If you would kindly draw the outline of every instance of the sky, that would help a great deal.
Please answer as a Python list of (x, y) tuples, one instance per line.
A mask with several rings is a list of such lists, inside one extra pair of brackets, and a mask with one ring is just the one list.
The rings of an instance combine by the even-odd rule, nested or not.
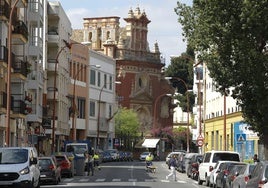
[[(124, 27), (126, 22), (122, 19), (128, 17), (128, 11), (132, 8), (133, 12), (138, 6), (141, 11), (145, 11), (147, 18), (151, 21), (148, 26), (148, 37), (149, 47), (151, 51), (154, 49), (154, 45), (157, 41), (162, 57), (166, 59), (165, 63), (167, 67), (170, 63), (170, 56), (178, 56), (182, 53), (186, 51), (186, 44), (183, 40), (182, 31), (181, 27), (177, 20), (178, 20), (178, 16), (173, 9), (177, 6), (177, 0), (95, 0), (97, 1), (89, 0), (58, 0), (61, 4), (71, 22), (73, 29), (83, 29), (83, 18), (95, 17), (116, 16), (120, 17), (120, 27)], [(181, 2), (191, 6), (192, 0), (180, 0)]]

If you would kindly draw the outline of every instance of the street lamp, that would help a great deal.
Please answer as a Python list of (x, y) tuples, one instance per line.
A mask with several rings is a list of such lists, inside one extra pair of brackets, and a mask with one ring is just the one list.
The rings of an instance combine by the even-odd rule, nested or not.
[[(97, 149), (99, 149), (99, 139), (100, 125), (100, 110), (101, 96), (104, 88), (107, 84), (111, 84), (109, 81), (108, 83), (104, 83), (104, 84), (101, 89), (99, 94), (98, 105), (98, 112), (97, 127)], [(122, 84), (120, 83), (122, 82), (118, 81), (113, 82), (116, 84)]]
[(82, 44), (77, 42), (71, 43), (69, 43), (65, 40), (63, 40), (63, 41), (65, 45), (57, 52), (55, 65), (54, 70), (54, 75), (53, 92), (53, 112), (52, 119), (53, 117), (52, 124), (52, 140), (51, 153), (53, 154), (55, 150), (55, 127), (56, 105), (56, 86), (57, 76), (56, 76), (58, 64), (59, 64), (59, 57), (61, 53), (62, 53), (65, 48), (71, 49), (72, 45), (77, 44)]
[(8, 26), (8, 59), (7, 76), (7, 105), (6, 120), (5, 118), (6, 124), (6, 128), (5, 145), (8, 146), (9, 146), (10, 138), (10, 122), (11, 98), (11, 58), (12, 52), (11, 48), (12, 34), (13, 13), (17, 4), (18, 4), (19, 0), (16, 0), (11, 9), (9, 17)]
[(76, 125), (75, 116), (76, 118), (75, 114), (77, 109), (76, 108), (75, 100), (76, 96), (76, 83), (77, 77), (81, 71), (82, 70), (85, 68), (92, 66), (93, 67), (99, 68), (102, 66), (98, 65), (88, 65), (80, 67), (80, 69), (78, 69), (78, 70), (73, 79), (74, 79), (73, 90), (72, 108), (73, 112), (72, 113), (72, 121), (73, 135), (73, 139), (75, 142), (76, 138)]
[[(155, 132), (156, 128), (156, 115), (157, 113), (156, 112), (157, 104), (160, 99), (165, 96), (172, 96), (172, 94), (166, 93), (159, 95), (156, 99), (154, 105), (154, 114), (153, 125), (153, 129)], [(156, 133), (154, 132), (154, 137), (156, 137)]]
[(187, 107), (187, 154), (189, 151), (190, 144), (189, 141), (189, 100), (188, 87), (185, 81), (182, 79), (178, 77), (166, 77), (164, 78), (168, 80), (173, 79), (175, 79), (182, 82), (184, 84), (186, 91)]

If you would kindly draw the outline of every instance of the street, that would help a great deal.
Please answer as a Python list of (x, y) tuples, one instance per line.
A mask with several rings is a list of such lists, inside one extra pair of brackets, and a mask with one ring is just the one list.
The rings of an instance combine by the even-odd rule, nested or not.
[(96, 170), (94, 176), (76, 176), (72, 178), (63, 178), (59, 185), (41, 185), (42, 188), (57, 187), (61, 187), (76, 188), (83, 187), (114, 188), (121, 188), (125, 187), (132, 188), (130, 187), (149, 188), (160, 188), (167, 187), (172, 188), (179, 187), (184, 188), (201, 187), (205, 187), (197, 184), (197, 182), (189, 178), (184, 174), (177, 172), (177, 179), (176, 183), (171, 177), (168, 181), (164, 178), (170, 173), (164, 161), (154, 161), (154, 164), (157, 168), (156, 173), (147, 172), (145, 169), (145, 163), (138, 161), (134, 161), (132, 162), (121, 162), (101, 163), (101, 170)]

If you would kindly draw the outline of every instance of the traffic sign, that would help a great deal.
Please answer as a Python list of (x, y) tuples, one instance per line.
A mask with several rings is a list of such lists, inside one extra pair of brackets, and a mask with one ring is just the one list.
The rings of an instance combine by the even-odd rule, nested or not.
[(200, 147), (203, 146), (203, 139), (198, 139), (197, 141), (197, 145)]

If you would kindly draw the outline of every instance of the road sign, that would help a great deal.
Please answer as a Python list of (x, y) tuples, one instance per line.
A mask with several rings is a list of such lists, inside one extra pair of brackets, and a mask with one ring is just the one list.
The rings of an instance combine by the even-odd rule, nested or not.
[(197, 138), (197, 145), (200, 147), (202, 147), (204, 143), (204, 139), (202, 135), (200, 134)]

